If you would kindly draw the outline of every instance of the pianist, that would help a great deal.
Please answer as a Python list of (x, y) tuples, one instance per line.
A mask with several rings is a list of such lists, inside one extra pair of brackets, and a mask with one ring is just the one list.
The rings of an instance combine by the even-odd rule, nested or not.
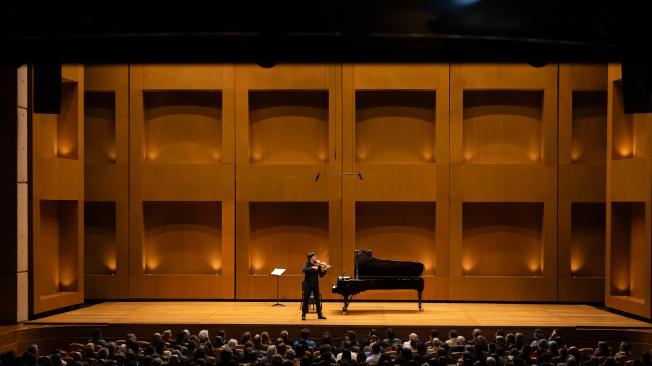
[(302, 310), (302, 320), (306, 320), (306, 314), (308, 311), (309, 300), (312, 293), (313, 294), (319, 319), (326, 319), (322, 313), (322, 305), (320, 300), (319, 283), (318, 278), (325, 276), (328, 266), (320, 266), (320, 262), (314, 252), (310, 252), (306, 255), (308, 260), (303, 267), (304, 279)]

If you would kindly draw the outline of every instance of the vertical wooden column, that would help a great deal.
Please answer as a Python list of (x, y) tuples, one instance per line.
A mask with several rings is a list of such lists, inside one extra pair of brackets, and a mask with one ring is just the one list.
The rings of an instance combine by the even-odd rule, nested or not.
[(124, 299), (129, 297), (129, 249), (128, 244), (129, 232), (129, 65), (94, 65), (85, 67), (85, 119), (84, 138), (86, 147), (84, 170), (85, 214), (85, 297), (91, 299)]
[(604, 298), (605, 219), (606, 215), (604, 202), (606, 180), (605, 165), (607, 145), (607, 65), (593, 65), (563, 64), (559, 67), (559, 100), (558, 205), (558, 291), (559, 301), (581, 301), (602, 302)]
[(83, 127), (84, 103), (84, 67), (75, 65), (64, 65), (62, 72), (62, 90), (61, 113), (57, 115), (32, 113), (32, 134), (33, 190), (32, 194), (33, 250), (32, 262), (33, 274), (32, 312), (35, 314), (83, 302), (84, 298), (83, 238), (84, 160), (84, 131)]
[[(342, 177), (343, 197), (343, 258), (346, 274), (354, 275), (353, 250), (358, 249), (372, 249), (376, 258), (424, 262), (425, 299), (448, 299), (449, 163), (449, 120), (448, 111), (449, 65), (437, 65), (345, 65), (343, 69), (343, 170), (346, 175)], [(415, 299), (414, 293), (407, 291), (375, 291), (361, 294), (361, 298), (385, 299)]]
[(622, 86), (622, 76), (620, 64), (611, 64), (608, 71), (608, 110), (606, 211), (607, 215), (606, 226), (606, 264), (605, 303), (609, 307), (633, 314), (648, 318), (652, 317), (651, 294), (651, 272), (652, 258), (650, 228), (651, 181), (650, 175), (652, 171), (650, 143), (652, 139), (652, 114), (625, 114)]

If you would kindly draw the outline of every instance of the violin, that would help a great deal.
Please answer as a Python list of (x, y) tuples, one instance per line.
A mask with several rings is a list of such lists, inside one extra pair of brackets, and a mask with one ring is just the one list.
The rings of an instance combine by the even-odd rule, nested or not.
[(320, 261), (317, 261), (315, 264), (320, 267), (325, 268), (323, 269), (327, 269), (334, 268), (331, 265), (324, 263)]

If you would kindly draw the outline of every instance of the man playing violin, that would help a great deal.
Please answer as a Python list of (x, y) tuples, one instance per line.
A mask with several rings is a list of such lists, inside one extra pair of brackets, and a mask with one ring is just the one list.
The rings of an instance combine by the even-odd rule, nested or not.
[(330, 266), (318, 260), (316, 255), (314, 252), (310, 252), (306, 255), (308, 260), (303, 267), (304, 279), (303, 299), (302, 306), (302, 320), (306, 320), (306, 314), (308, 310), (310, 295), (313, 294), (315, 299), (316, 307), (318, 315), (318, 319), (326, 319), (322, 313), (322, 305), (320, 299), (319, 285), (318, 278), (324, 276)]

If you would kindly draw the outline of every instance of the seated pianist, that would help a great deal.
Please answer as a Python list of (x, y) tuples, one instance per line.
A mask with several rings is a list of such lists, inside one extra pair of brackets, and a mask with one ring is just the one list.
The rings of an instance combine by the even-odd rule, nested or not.
[(424, 270), (424, 264), (417, 262), (386, 260), (374, 258), (371, 250), (356, 250), (354, 253), (354, 268), (355, 278), (340, 277), (337, 282), (332, 288), (332, 292), (340, 294), (344, 297), (343, 313), (346, 314), (353, 296), (364, 291), (373, 290), (409, 289), (416, 290), (418, 294), (418, 309), (423, 312), (422, 303), (422, 294), (424, 287), (424, 280), (421, 276)]

